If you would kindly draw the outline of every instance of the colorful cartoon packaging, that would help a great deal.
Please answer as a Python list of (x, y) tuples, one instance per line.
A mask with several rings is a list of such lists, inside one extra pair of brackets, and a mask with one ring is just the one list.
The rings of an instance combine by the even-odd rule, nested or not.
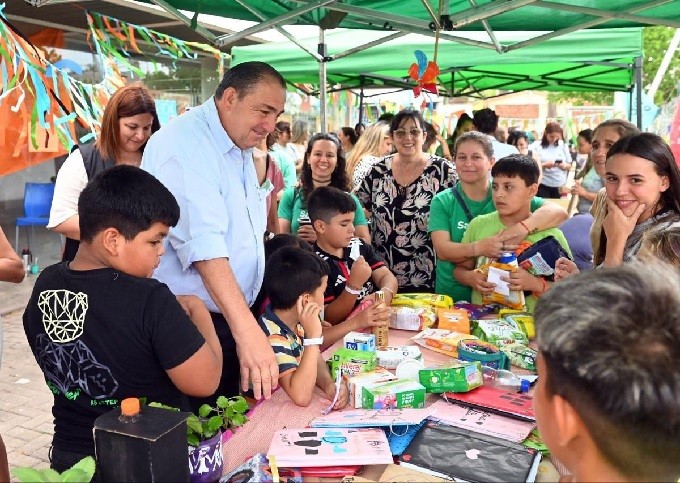
[(364, 409), (424, 408), (424, 404), (426, 391), (424, 386), (418, 382), (408, 379), (402, 379), (394, 381), (365, 385), (362, 390), (362, 405)]
[(339, 368), (342, 375), (354, 374), (362, 372), (369, 372), (375, 370), (376, 366), (376, 352), (353, 350), (339, 347), (328, 361), (331, 373), (335, 377)]
[(375, 371), (345, 375), (343, 377), (348, 386), (349, 394), (348, 402), (356, 408), (362, 408), (363, 387), (369, 384), (398, 380), (396, 376), (386, 369), (379, 367), (377, 367)]

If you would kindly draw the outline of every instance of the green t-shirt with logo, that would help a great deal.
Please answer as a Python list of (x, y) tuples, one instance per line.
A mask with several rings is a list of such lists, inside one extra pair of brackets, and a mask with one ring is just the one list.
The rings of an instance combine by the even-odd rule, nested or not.
[[(468, 228), (463, 236), (462, 243), (471, 243), (494, 235), (507, 227), (501, 222), (497, 211), (480, 216), (471, 221)], [(553, 236), (565, 251), (571, 256), (571, 252), (567, 241), (562, 232), (559, 228), (551, 228), (531, 234), (524, 239), (532, 244), (538, 241), (549, 236)], [(533, 294), (526, 296), (526, 308), (529, 313), (533, 313), (537, 300)], [(472, 291), (472, 298), (471, 302), (475, 304), (482, 304), (482, 295), (477, 291)], [(478, 267), (488, 262), (487, 257), (477, 257), (475, 266)]]
[[(460, 243), (468, 226), (468, 218), (463, 208), (450, 188), (437, 194), (432, 200), (428, 228), (429, 233), (440, 230), (448, 232), (452, 242)], [(448, 295), (452, 297), (454, 301), (471, 301), (471, 288), (460, 284), (455, 279), (453, 275), (455, 264), (438, 258), (436, 266), (436, 274), (435, 289), (436, 293)], [(491, 213), (496, 210), (492, 200), (492, 190), (490, 184), (486, 198), (481, 201), (475, 201), (467, 197), (460, 186), (455, 187), (463, 198), (473, 219), (480, 215)], [(534, 197), (531, 203), (531, 211), (533, 212), (542, 206), (544, 202), (541, 197)]]

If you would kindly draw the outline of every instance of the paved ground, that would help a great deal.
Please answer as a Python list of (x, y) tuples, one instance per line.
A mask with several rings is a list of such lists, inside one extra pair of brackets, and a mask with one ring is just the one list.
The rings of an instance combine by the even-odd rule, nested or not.
[[(0, 431), (7, 449), (10, 468), (25, 466), (41, 468), (49, 467), (48, 453), (53, 431), (53, 420), (51, 412), (52, 396), (45, 383), (42, 373), (34, 359), (23, 332), (22, 314), (29, 298), (36, 276), (29, 274), (21, 284), (0, 283), (0, 313), (4, 334), (4, 343), (0, 376)], [(31, 243), (31, 249), (39, 258), (38, 263), (43, 267), (59, 260), (61, 249), (59, 237), (43, 228), (34, 228)], [(14, 224), (2, 223), (2, 228), (14, 246)], [(22, 233), (21, 246), (25, 245), (25, 233)]]

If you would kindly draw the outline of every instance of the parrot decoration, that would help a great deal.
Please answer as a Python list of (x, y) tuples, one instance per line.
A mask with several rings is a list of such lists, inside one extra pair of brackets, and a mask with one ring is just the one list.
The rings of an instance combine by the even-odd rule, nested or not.
[(416, 81), (417, 85), (413, 89), (415, 96), (420, 96), (421, 90), (435, 94), (439, 93), (438, 92), (436, 81), (440, 71), (436, 62), (428, 61), (426, 54), (420, 50), (415, 50), (414, 52), (417, 62), (412, 64), (409, 70), (409, 77)]

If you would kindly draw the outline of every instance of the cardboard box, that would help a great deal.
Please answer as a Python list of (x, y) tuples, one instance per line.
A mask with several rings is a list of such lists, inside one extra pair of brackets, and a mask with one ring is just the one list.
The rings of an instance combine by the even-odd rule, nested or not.
[(428, 393), (441, 393), (449, 391), (454, 392), (467, 392), (482, 385), (483, 381), (481, 366), (480, 362), (468, 362), (455, 360), (449, 363), (425, 368), (419, 371), (419, 381), (425, 388)]
[(377, 367), (375, 371), (355, 374), (343, 376), (343, 377), (347, 383), (349, 392), (349, 403), (351, 404), (356, 408), (362, 408), (363, 387), (370, 384), (397, 380), (396, 376), (384, 368)]
[(376, 366), (376, 352), (354, 350), (343, 348), (338, 348), (328, 362), (331, 372), (334, 378), (339, 368), (342, 375), (354, 374), (362, 372), (369, 372), (375, 370)]
[(370, 384), (363, 387), (362, 392), (362, 406), (366, 409), (415, 408), (424, 408), (425, 388), (418, 382), (408, 379), (399, 379), (399, 380), (387, 382)]
[(366, 333), (356, 332), (350, 332), (343, 338), (344, 347), (348, 349), (375, 352), (376, 348), (376, 344), (375, 335)]

